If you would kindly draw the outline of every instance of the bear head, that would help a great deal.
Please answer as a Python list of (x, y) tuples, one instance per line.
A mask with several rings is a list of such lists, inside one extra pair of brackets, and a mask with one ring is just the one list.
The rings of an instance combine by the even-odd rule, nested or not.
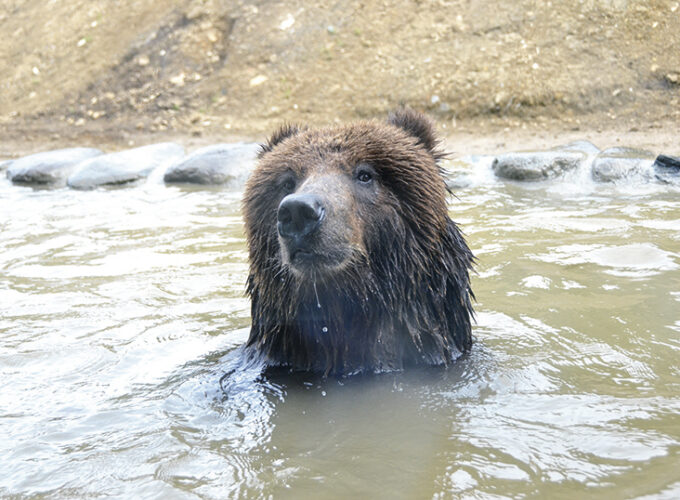
[(246, 185), (243, 208), (250, 260), (250, 272), (247, 289), (252, 301), (252, 329), (246, 348), (265, 359), (269, 365), (341, 375), (396, 370), (415, 364), (447, 365), (471, 347), (471, 298), (469, 273), (473, 257), (455, 223), (448, 216), (446, 187), (439, 163), (443, 156), (429, 119), (409, 109), (392, 114), (385, 123), (369, 121), (313, 131), (290, 125), (279, 129), (262, 148), (258, 165)]

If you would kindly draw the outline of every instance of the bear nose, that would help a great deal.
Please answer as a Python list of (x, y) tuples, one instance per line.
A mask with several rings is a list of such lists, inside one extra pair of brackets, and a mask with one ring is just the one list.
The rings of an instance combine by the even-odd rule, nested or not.
[(325, 213), (325, 210), (321, 198), (317, 195), (306, 193), (300, 194), (292, 194), (285, 197), (281, 202), (278, 208), (278, 231), (281, 236), (287, 238), (302, 238), (312, 233), (318, 228)]

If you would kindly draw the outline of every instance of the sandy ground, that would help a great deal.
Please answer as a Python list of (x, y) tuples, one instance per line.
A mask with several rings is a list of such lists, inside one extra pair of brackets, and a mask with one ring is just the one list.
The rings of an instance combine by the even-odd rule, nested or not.
[[(602, 149), (618, 146), (623, 146), (649, 150), (655, 153), (680, 156), (680, 136), (678, 124), (674, 122), (656, 123), (630, 128), (614, 123), (610, 127), (567, 129), (559, 120), (538, 125), (523, 123), (519, 126), (503, 123), (480, 123), (466, 122), (453, 129), (450, 124), (437, 124), (445, 148), (454, 157), (472, 154), (492, 154), (511, 151), (543, 150), (578, 140), (588, 140)], [(197, 136), (173, 132), (146, 133), (134, 131), (103, 135), (84, 132), (65, 137), (44, 136), (40, 135), (5, 140), (0, 143), (0, 160), (13, 158), (37, 152), (71, 146), (83, 146), (98, 147), (108, 151), (112, 151), (164, 141), (174, 141), (180, 143), (189, 151), (208, 145), (223, 142), (252, 141), (262, 142), (267, 137), (263, 134), (208, 134)]]
[(238, 139), (260, 140), (281, 122), (299, 122), (315, 125), (383, 116), (400, 105), (408, 105), (432, 115), (453, 151), (462, 153), (549, 147), (575, 138), (591, 140), (599, 146), (626, 145), (679, 154), (680, 110), (680, 2), (673, 0), (371, 0), (342, 2), (327, 0), (252, 1), (226, 0), (52, 0), (48, 5), (30, 0), (4, 0), (0, 10), (0, 158), (64, 145), (96, 145), (111, 149), (171, 139), (191, 146)]

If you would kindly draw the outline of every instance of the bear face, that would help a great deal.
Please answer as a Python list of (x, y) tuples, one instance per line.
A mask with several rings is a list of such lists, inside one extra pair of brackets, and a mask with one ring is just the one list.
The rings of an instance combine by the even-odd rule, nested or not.
[(456, 225), (448, 218), (445, 183), (437, 162), (442, 158), (431, 124), (424, 116), (407, 109), (391, 115), (387, 123), (367, 122), (317, 130), (305, 130), (290, 126), (282, 128), (263, 146), (258, 165), (247, 183), (244, 199), (244, 215), (250, 258), (250, 273), (247, 289), (252, 301), (252, 328), (247, 347), (272, 365), (341, 375), (401, 369), (408, 365), (449, 363), (470, 347), (471, 295), (468, 272), (473, 258)]

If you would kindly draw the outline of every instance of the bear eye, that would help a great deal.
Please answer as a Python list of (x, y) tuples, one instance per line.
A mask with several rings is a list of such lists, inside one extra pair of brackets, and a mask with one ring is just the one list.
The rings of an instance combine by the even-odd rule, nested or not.
[(367, 172), (362, 172), (358, 174), (358, 177), (357, 177), (360, 182), (364, 182), (364, 183), (368, 182), (372, 180), (372, 177), (371, 173)]
[(290, 192), (295, 191), (294, 190), (296, 186), (296, 180), (291, 176), (285, 176), (281, 182), (281, 186), (283, 190), (290, 193)]
[(361, 165), (357, 168), (355, 176), (357, 181), (363, 184), (369, 184), (373, 180), (375, 176), (375, 172), (370, 166), (366, 165)]

